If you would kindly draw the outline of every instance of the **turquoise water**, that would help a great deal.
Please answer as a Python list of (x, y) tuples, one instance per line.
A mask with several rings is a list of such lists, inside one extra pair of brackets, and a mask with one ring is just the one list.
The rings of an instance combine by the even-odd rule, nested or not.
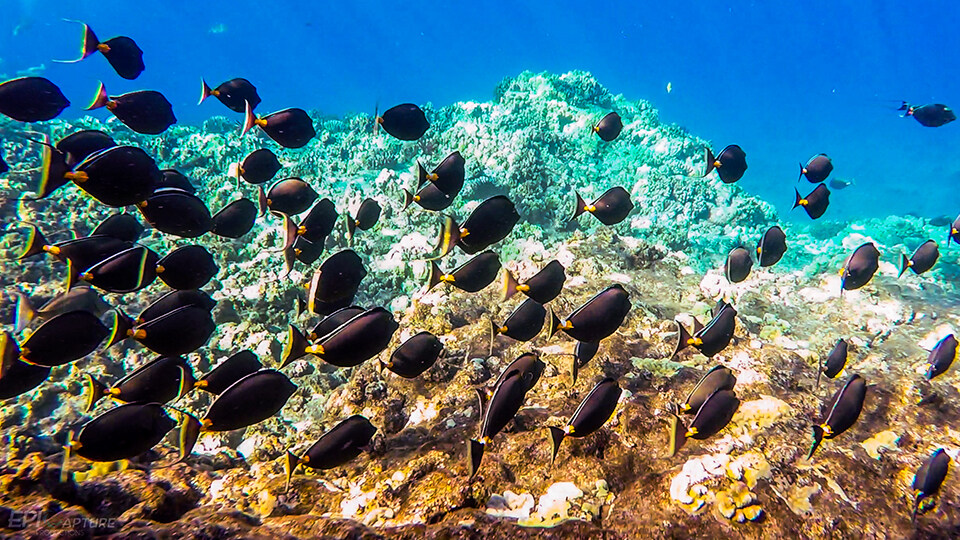
[[(836, 177), (856, 180), (857, 185), (837, 195), (829, 217), (843, 219), (913, 212), (927, 216), (956, 213), (953, 188), (960, 174), (956, 153), (957, 125), (927, 129), (893, 111), (900, 101), (952, 103), (960, 94), (956, 37), (951, 22), (960, 16), (960, 7), (950, 2), (929, 2), (920, 7), (908, 2), (800, 2), (791, 6), (687, 1), (638, 6), (633, 2), (607, 2), (598, 10), (573, 2), (421, 2), (263, 3), (143, 2), (136, 4), (109, 0), (69, 2), (8, 1), (0, 27), (0, 73), (10, 74), (38, 67), (62, 87), (74, 105), (64, 113), (67, 118), (84, 114), (79, 106), (91, 100), (98, 80), (106, 80), (111, 93), (146, 88), (161, 89), (172, 102), (180, 122), (194, 123), (224, 111), (212, 105), (196, 106), (200, 76), (215, 82), (242, 75), (260, 87), (265, 111), (294, 106), (336, 114), (373, 111), (375, 103), (414, 102), (443, 106), (459, 100), (487, 100), (497, 81), (525, 70), (563, 72), (572, 69), (589, 70), (614, 93), (651, 101), (666, 122), (677, 123), (721, 147), (736, 142), (748, 152), (750, 170), (740, 184), (786, 213), (792, 204), (797, 162), (823, 151), (834, 157)], [(77, 65), (52, 65), (51, 60), (75, 56), (80, 28), (60, 18), (85, 20), (103, 36), (130, 35), (144, 48), (147, 69), (137, 81), (117, 81), (101, 58)]]

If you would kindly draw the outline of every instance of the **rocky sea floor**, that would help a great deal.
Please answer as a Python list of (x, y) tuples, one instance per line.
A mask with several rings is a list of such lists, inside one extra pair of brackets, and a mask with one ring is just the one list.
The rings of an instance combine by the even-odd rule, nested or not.
[[(372, 196), (385, 208), (379, 225), (353, 239), (370, 272), (355, 303), (393, 310), (401, 328), (392, 347), (422, 329), (438, 335), (446, 346), (440, 362), (417, 379), (407, 381), (380, 369), (375, 360), (347, 370), (305, 358), (284, 369), (300, 387), (278, 415), (249, 429), (202, 437), (193, 458), (169, 468), (176, 440), (131, 462), (93, 466), (74, 459), (72, 480), (60, 484), (62, 445), (70, 427), (83, 420), (82, 373), (110, 381), (152, 357), (139, 346), (116, 347), (55, 370), (47, 384), (4, 404), (0, 418), (0, 536), (32, 538), (212, 538), (421, 537), (788, 538), (944, 538), (960, 536), (960, 498), (951, 472), (935, 509), (911, 522), (913, 472), (939, 446), (957, 460), (960, 444), (956, 366), (930, 383), (923, 378), (928, 348), (960, 326), (956, 288), (958, 248), (946, 249), (933, 272), (897, 278), (899, 258), (928, 238), (943, 239), (945, 230), (909, 216), (842, 224), (825, 217), (806, 226), (784, 223), (789, 250), (778, 266), (754, 270), (745, 282), (729, 286), (721, 270), (727, 251), (741, 243), (750, 248), (777, 217), (772, 206), (712, 177), (700, 178), (705, 141), (659, 121), (653, 106), (611, 94), (587, 73), (523, 74), (500, 83), (491, 102), (461, 103), (428, 112), (434, 127), (416, 144), (371, 135), (370, 117), (317, 118), (318, 139), (302, 150), (279, 152), (286, 176), (301, 176), (345, 210)], [(562, 316), (608, 285), (621, 283), (633, 302), (627, 319), (573, 383), (569, 368), (574, 342), (562, 335), (521, 344), (500, 336), (490, 345), (489, 319), (504, 319), (520, 300), (501, 302), (497, 285), (471, 295), (444, 285), (423, 293), (427, 265), (421, 260), (433, 245), (440, 218), (415, 207), (403, 211), (400, 187), (411, 187), (416, 158), (430, 168), (455, 149), (466, 157), (468, 181), (455, 214), (464, 217), (479, 200), (503, 192), (516, 201), (522, 220), (496, 250), (508, 268), (523, 279), (554, 258), (566, 267), (568, 281), (552, 308)], [(266, 366), (278, 366), (288, 321), (307, 328), (313, 321), (295, 312), (296, 289), (313, 271), (302, 266), (284, 278), (278, 221), (265, 218), (243, 240), (201, 239), (220, 264), (220, 274), (205, 288), (217, 301), (217, 331), (205, 347), (188, 358), (199, 374), (239, 349), (254, 350)], [(157, 138), (135, 135), (118, 123), (85, 119), (48, 125), (54, 139), (83, 127), (109, 130), (116, 139), (144, 147), (164, 167), (176, 168), (192, 179), (213, 211), (253, 189), (226, 176), (231, 164), (269, 140), (238, 136), (233, 119), (215, 118), (198, 127), (174, 127)], [(0, 220), (29, 220), (56, 239), (86, 232), (109, 212), (71, 186), (38, 203), (14, 200), (37, 185), (40, 148), (22, 138), (23, 126), (0, 123), (4, 154), (14, 170), (1, 180)], [(512, 424), (492, 441), (477, 477), (468, 481), (465, 443), (479, 428), (476, 388), (491, 384), (510, 361), (528, 350), (538, 352), (548, 367)], [(729, 426), (708, 441), (690, 441), (676, 457), (667, 457), (667, 405), (683, 400), (702, 375), (718, 362), (734, 370), (741, 406)], [(341, 468), (319, 472), (298, 470), (287, 489), (282, 457), (287, 449), (302, 450), (340, 420), (360, 412), (379, 428), (369, 451)], [(566, 439), (553, 466), (547, 426), (562, 426), (598, 379), (616, 377), (624, 391), (612, 421), (592, 437)], [(729, 298), (739, 313), (733, 344), (710, 360), (690, 348), (671, 359), (678, 335), (675, 320), (704, 319), (719, 296)], [(824, 443), (812, 460), (804, 459), (822, 403), (854, 372), (870, 385), (862, 415), (849, 431)], [(61, 290), (66, 268), (46, 258), (0, 264), (0, 286), (25, 292), (37, 303)], [(608, 229), (589, 216), (570, 226), (575, 189), (589, 201), (614, 184), (628, 188), (637, 207), (624, 223)], [(839, 267), (854, 248), (869, 239), (883, 253), (880, 271), (866, 287), (840, 295)], [(815, 385), (818, 363), (840, 336), (850, 340), (850, 359), (840, 378)], [(610, 108), (619, 111), (626, 127), (619, 140), (604, 146), (588, 128)], [(107, 295), (107, 301), (133, 314), (165, 291), (159, 283), (135, 295)], [(190, 242), (152, 234), (142, 241), (162, 253)], [(202, 411), (210, 397), (193, 391), (175, 406)], [(12, 295), (0, 306), (0, 321), (13, 321)], [(346, 244), (338, 234), (328, 240), (327, 254)], [(441, 265), (451, 269), (467, 259), (461, 254)]]

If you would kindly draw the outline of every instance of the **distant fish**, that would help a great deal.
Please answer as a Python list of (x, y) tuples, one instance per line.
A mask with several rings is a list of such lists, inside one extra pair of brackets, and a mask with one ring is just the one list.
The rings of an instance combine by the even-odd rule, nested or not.
[(257, 206), (251, 201), (245, 198), (241, 198), (231, 202), (211, 217), (211, 225), (210, 232), (220, 237), (236, 239), (245, 235), (253, 228), (258, 212)]
[(257, 185), (265, 183), (273, 179), (282, 166), (274, 152), (268, 149), (261, 148), (254, 151), (247, 155), (237, 167), (237, 173), (238, 177), (251, 184)]
[(286, 454), (285, 468), (288, 486), (297, 466), (301, 464), (307, 467), (319, 470), (329, 470), (343, 465), (355, 459), (370, 443), (377, 430), (368, 419), (360, 415), (354, 415), (341, 422), (323, 435), (305, 452), (299, 456), (288, 450)]
[(832, 439), (843, 433), (853, 425), (859, 417), (864, 403), (867, 388), (865, 380), (859, 375), (854, 374), (847, 381), (844, 386), (836, 392), (830, 402), (824, 404), (821, 423), (813, 426), (813, 442), (806, 457), (809, 461), (820, 445), (823, 439)]
[(675, 357), (678, 353), (687, 347), (694, 347), (707, 357), (711, 357), (720, 352), (729, 345), (735, 331), (737, 311), (729, 304), (721, 300), (719, 309), (715, 311), (713, 318), (704, 326), (694, 317), (694, 329), (692, 336), (679, 321), (675, 321), (678, 328), (678, 343), (671, 357)]
[(841, 190), (851, 186), (856, 185), (856, 182), (852, 180), (846, 180), (834, 178), (828, 182), (829, 187), (835, 190)]
[(105, 57), (120, 77), (129, 80), (135, 79), (144, 71), (143, 52), (132, 38), (124, 36), (117, 36), (101, 42), (90, 27), (81, 21), (67, 21), (79, 23), (83, 26), (84, 34), (80, 59), (68, 61), (58, 61), (62, 63), (72, 63), (81, 61), (94, 53), (99, 52)]
[(576, 193), (576, 204), (572, 220), (587, 212), (593, 215), (604, 224), (610, 226), (615, 225), (624, 220), (634, 207), (629, 194), (623, 187), (617, 186), (609, 189), (589, 205)]
[(671, 414), (669, 433), (670, 437), (668, 454), (671, 458), (676, 455), (689, 438), (700, 440), (708, 439), (724, 428), (732, 419), (739, 407), (740, 401), (732, 390), (720, 389), (713, 392), (701, 405), (688, 426), (686, 426), (675, 412)]
[(558, 296), (562, 289), (566, 278), (565, 269), (558, 261), (552, 260), (533, 276), (520, 284), (508, 269), (504, 270), (503, 300), (505, 301), (520, 292), (542, 304), (546, 304)]
[(956, 359), (958, 351), (958, 342), (953, 334), (949, 334), (939, 341), (929, 355), (927, 361), (929, 366), (925, 374), (926, 379), (930, 380), (946, 372)]
[(756, 250), (759, 266), (764, 267), (768, 267), (777, 263), (785, 253), (787, 249), (785, 234), (781, 227), (774, 225), (765, 232), (758, 243)]
[(16, 79), (9, 80), (0, 84), (0, 113), (20, 122), (36, 122), (50, 120), (57, 117), (70, 103), (57, 86), (47, 79), (40, 77), (24, 77)]
[(108, 96), (104, 84), (100, 83), (95, 99), (86, 110), (92, 110), (105, 107), (123, 123), (137, 133), (155, 135), (162, 133), (177, 121), (169, 101), (159, 91), (147, 90), (132, 92), (118, 96)]
[(672, 82), (668, 82), (666, 85), (666, 93), (670, 94), (672, 91)]
[(561, 442), (568, 436), (578, 438), (586, 437), (601, 429), (613, 415), (619, 400), (622, 394), (622, 390), (615, 379), (607, 377), (596, 384), (583, 400), (563, 428), (549, 426), (552, 449), (552, 462), (555, 462)]
[(729, 252), (724, 267), (724, 274), (728, 282), (733, 283), (738, 283), (744, 281), (748, 276), (753, 265), (753, 261), (749, 251), (742, 246), (738, 246)]
[(833, 168), (832, 160), (825, 154), (821, 153), (810, 158), (806, 165), (800, 164), (800, 174), (798, 179), (805, 177), (810, 183), (820, 183), (827, 179)]
[(710, 148), (706, 149), (705, 161), (706, 163), (705, 171), (703, 175), (705, 177), (712, 171), (716, 169), (721, 180), (725, 183), (734, 183), (741, 179), (748, 167), (745, 158), (745, 153), (741, 147), (734, 144), (726, 147), (721, 151), (719, 155), (715, 156)]
[(802, 207), (811, 219), (816, 219), (822, 216), (825, 212), (829, 204), (830, 191), (825, 184), (819, 184), (814, 190), (805, 197), (801, 197), (799, 191), (795, 190), (796, 196), (793, 208)]
[(879, 268), (879, 260), (880, 254), (876, 247), (873, 243), (865, 243), (858, 247), (846, 260), (840, 272), (841, 280), (841, 291), (858, 289), (867, 284)]
[(960, 215), (957, 216), (950, 225), (948, 232), (947, 244), (948, 248), (952, 239), (955, 243), (960, 243)]
[(733, 390), (737, 381), (736, 377), (730, 369), (721, 365), (717, 365), (710, 369), (699, 381), (684, 401), (684, 402), (676, 407), (677, 411), (683, 414), (697, 415), (701, 407), (711, 395), (720, 390)]
[(443, 346), (439, 339), (429, 332), (423, 331), (414, 335), (405, 341), (393, 352), (388, 360), (382, 363), (385, 368), (401, 377), (409, 379), (415, 378), (434, 365), (443, 350)]
[(836, 378), (846, 365), (848, 354), (848, 344), (846, 340), (839, 338), (835, 345), (824, 361), (822, 356), (817, 378), (817, 387), (819, 387), (820, 377), (821, 373), (831, 379)]
[(914, 521), (917, 513), (925, 511), (930, 508), (923, 508), (923, 502), (930, 497), (938, 493), (949, 469), (951, 458), (942, 448), (938, 448), (921, 466), (916, 473), (911, 488), (916, 493), (911, 516)]
[(407, 141), (412, 141), (420, 139), (430, 126), (422, 109), (417, 105), (410, 103), (405, 103), (393, 107), (385, 111), (382, 115), (376, 116), (375, 121), (375, 127), (381, 127), (390, 135), (400, 140)]
[(25, 362), (20, 358), (21, 352), (17, 342), (9, 332), (3, 330), (0, 334), (0, 400), (6, 400), (23, 394), (35, 388), (45, 381), (49, 376), (51, 368), (46, 366), (39, 366)]
[(161, 169), (162, 176), (161, 181), (157, 184), (157, 188), (175, 188), (190, 194), (196, 194), (196, 189), (187, 177), (175, 169)]
[(245, 121), (241, 131), (241, 137), (255, 126), (259, 127), (273, 140), (285, 148), (296, 149), (305, 146), (316, 134), (312, 118), (301, 108), (289, 108), (259, 117), (254, 114), (251, 106), (248, 102), (245, 107)]
[(956, 115), (950, 108), (942, 104), (930, 104), (919, 106), (913, 106), (904, 100), (898, 110), (903, 112), (903, 117), (912, 116), (922, 125), (928, 127), (939, 127), (956, 120)]
[(465, 292), (474, 293), (480, 291), (494, 281), (501, 267), (501, 263), (497, 253), (487, 250), (475, 256), (450, 273), (444, 273), (436, 262), (432, 260), (426, 290), (430, 290), (440, 283), (447, 283)]
[(9, 166), (4, 159), (2, 153), (0, 153), (0, 174), (3, 174), (9, 171)]
[(595, 124), (592, 130), (605, 142), (610, 142), (616, 139), (621, 133), (623, 126), (622, 120), (618, 113), (614, 112), (610, 112)]
[(948, 226), (953, 222), (953, 218), (948, 215), (942, 215), (929, 219), (928, 224), (932, 226), (939, 227)]
[(371, 229), (378, 221), (382, 210), (378, 202), (374, 199), (370, 198), (366, 198), (361, 204), (357, 211), (356, 216), (345, 215), (347, 238), (351, 240), (357, 229), (365, 231)]
[(296, 176), (276, 181), (268, 190), (264, 191), (262, 186), (258, 186), (259, 190), (259, 207), (262, 216), (268, 210), (291, 216), (299, 214), (307, 210), (319, 196), (315, 190), (307, 183)]
[(213, 25), (208, 29), (208, 33), (216, 35), (224, 33), (228, 31), (228, 26), (224, 23), (219, 23), (214, 25)]
[(939, 248), (937, 243), (933, 240), (927, 240), (916, 249), (912, 256), (908, 258), (906, 254), (902, 254), (902, 263), (898, 278), (909, 268), (916, 274), (921, 274), (931, 269), (939, 258)]
[(249, 103), (251, 110), (255, 108), (261, 101), (255, 86), (246, 79), (242, 78), (235, 78), (222, 83), (215, 88), (210, 87), (205, 80), (201, 79), (202, 87), (202, 93), (198, 105), (211, 96), (216, 98), (223, 104), (231, 110), (240, 113), (245, 113), (245, 104)]
[(571, 384), (575, 385), (578, 377), (579, 371), (593, 359), (599, 350), (599, 342), (588, 342), (578, 341), (574, 349), (571, 365)]

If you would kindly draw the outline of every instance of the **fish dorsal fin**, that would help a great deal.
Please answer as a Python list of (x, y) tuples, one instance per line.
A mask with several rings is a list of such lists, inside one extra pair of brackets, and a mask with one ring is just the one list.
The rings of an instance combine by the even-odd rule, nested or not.
[(693, 319), (693, 334), (696, 335), (702, 331), (704, 327), (704, 326), (695, 316)]

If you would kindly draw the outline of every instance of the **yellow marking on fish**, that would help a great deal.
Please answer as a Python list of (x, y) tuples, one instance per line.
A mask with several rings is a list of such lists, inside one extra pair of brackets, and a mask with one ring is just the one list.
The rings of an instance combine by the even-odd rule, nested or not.
[(824, 432), (824, 436), (828, 438), (832, 436), (833, 436), (833, 431), (831, 427), (826, 423), (821, 425), (821, 429), (822, 428)]
[(322, 345), (316, 344), (317, 345), (308, 346), (305, 350), (305, 352), (316, 355), (321, 356), (324, 354), (324, 349)]
[(426, 178), (431, 181), (435, 181), (439, 179), (439, 176), (435, 173), (431, 173), (427, 175), (426, 174)]
[(110, 396), (115, 397), (119, 396), (121, 394), (121, 390), (119, 388), (113, 387), (115, 388), (110, 388), (107, 392)]
[(90, 178), (87, 173), (83, 171), (78, 171), (74, 172), (68, 172), (64, 174), (64, 179), (71, 180), (79, 184), (86, 181)]
[(805, 198), (801, 199), (796, 203), (800, 206), (807, 206), (809, 203), (809, 201)]
[(112, 100), (108, 101), (105, 107), (109, 110), (111, 111), (115, 110), (117, 106), (117, 102)]
[(761, 253), (761, 247), (757, 247), (756, 250), (756, 252), (759, 256)]
[(110, 52), (111, 48), (107, 44), (101, 43), (97, 45), (97, 50), (102, 53), (106, 54), (106, 53)]
[(480, 438), (478, 442), (482, 445), (485, 445), (491, 442), (491, 440), (489, 437), (485, 436), (484, 436)]
[(696, 338), (691, 338), (687, 340), (687, 344), (690, 345), (697, 347), (702, 345), (703, 343), (702, 339), (698, 337), (694, 337)]
[(85, 281), (89, 281), (93, 279), (94, 277), (92, 273), (88, 272), (82, 275), (80, 279), (84, 280)]
[(722, 164), (721, 163), (719, 160), (715, 160), (713, 164), (715, 168), (720, 168)]
[(685, 403), (681, 406), (681, 410), (683, 411), (687, 411), (692, 409), (691, 405), (687, 404), (689, 403)]
[(414, 201), (419, 202), (421, 199), (422, 198), (418, 195), (415, 195), (413, 198)]
[(221, 92), (219, 90), (215, 89), (214, 89), (210, 91), (210, 94), (213, 96), (220, 96)]
[(562, 324), (558, 326), (558, 329), (562, 329), (566, 330), (573, 329), (574, 327), (572, 323), (568, 320), (562, 323)]
[(301, 226), (298, 227), (297, 232), (298, 235), (302, 235), (306, 233), (307, 231), (306, 227), (301, 225)]
[(300, 460), (303, 463), (309, 463), (310, 460), (308, 455), (305, 454)]
[(530, 289), (529, 285), (526, 284), (516, 285), (516, 291), (525, 292), (529, 291)]
[(688, 438), (692, 437), (698, 434), (698, 428), (694, 427), (690, 427), (685, 434), (685, 437)]
[(573, 435), (575, 431), (575, 428), (571, 425), (566, 425), (564, 429), (564, 433), (568, 435)]
[(596, 211), (596, 206), (594, 205), (586, 205), (584, 208), (585, 211), (590, 212), (592, 213)]
[(55, 246), (43, 246), (43, 250), (53, 255), (59, 255), (61, 251), (59, 247)]
[(506, 326), (502, 326), (498, 328), (498, 333), (502, 334), (506, 333), (510, 329)]
[(158, 265), (156, 268), (155, 273), (160, 274), (161, 274), (165, 271), (165, 267), (161, 265)]
[(267, 126), (268, 122), (266, 119), (262, 118), (258, 118), (254, 120), (254, 124), (263, 128)]
[(846, 267), (843, 267), (839, 270), (838, 275), (842, 277), (844, 274), (846, 269), (844, 268)]
[(147, 332), (143, 329), (138, 329), (133, 332), (132, 336), (136, 339), (143, 339), (147, 337)]
[(148, 205), (148, 201), (145, 200), (137, 203), (136, 202), (136, 206), (139, 208), (146, 208)]
[(460, 233), (460, 237), (463, 238), (469, 236), (470, 232), (465, 228), (461, 228)]

